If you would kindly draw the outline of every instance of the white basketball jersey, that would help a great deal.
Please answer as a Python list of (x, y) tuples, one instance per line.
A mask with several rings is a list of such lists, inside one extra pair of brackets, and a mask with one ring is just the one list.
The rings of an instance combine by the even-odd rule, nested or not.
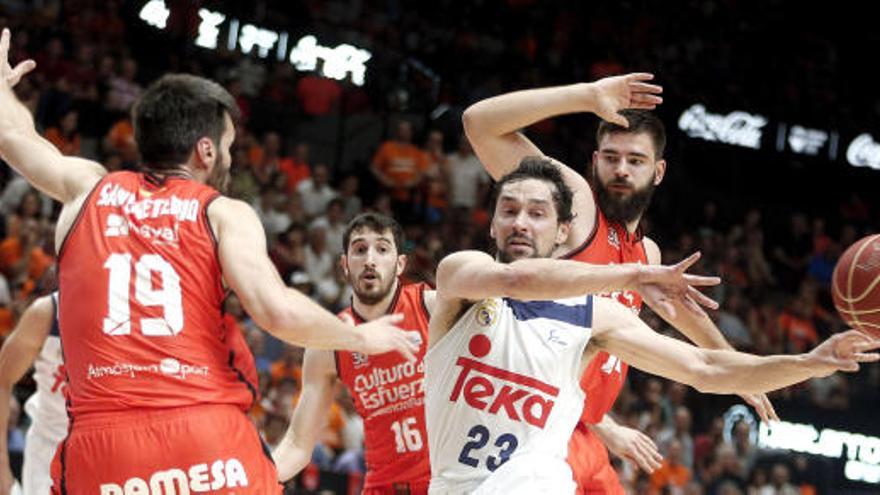
[(68, 420), (63, 389), (65, 385), (65, 377), (57, 314), (57, 291), (51, 295), (55, 309), (55, 315), (51, 331), (34, 363), (34, 379), (37, 385), (36, 392), (25, 402), (25, 410), (33, 422), (33, 427), (40, 428), (42, 433), (51, 438), (63, 439), (67, 432), (67, 426)]
[[(524, 302), (505, 298), (488, 299), (473, 305), (455, 324), (451, 330), (427, 352), (425, 357), (426, 419), (432, 475), (430, 493), (469, 493), (475, 491), (502, 464), (522, 458), (544, 459), (565, 464), (569, 440), (583, 409), (584, 395), (578, 383), (582, 357), (591, 335), (592, 319), (592, 298), (587, 296), (562, 300)], [(566, 466), (565, 471), (570, 482), (571, 474)]]

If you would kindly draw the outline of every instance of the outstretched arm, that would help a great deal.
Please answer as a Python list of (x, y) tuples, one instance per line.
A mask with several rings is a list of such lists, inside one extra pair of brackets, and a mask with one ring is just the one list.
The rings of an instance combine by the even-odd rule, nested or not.
[(54, 305), (49, 295), (36, 300), (25, 310), (14, 330), (5, 341), (0, 352), (0, 495), (9, 495), (13, 480), (9, 464), (7, 438), (11, 396), (14, 385), (23, 377), (38, 355), (50, 331), (54, 315)]
[(372, 354), (396, 350), (409, 359), (414, 359), (418, 346), (408, 339), (407, 333), (392, 325), (403, 318), (399, 315), (387, 316), (357, 327), (346, 324), (305, 295), (286, 286), (266, 253), (266, 237), (259, 219), (253, 209), (242, 201), (221, 197), (210, 203), (208, 215), (217, 237), (219, 257), (225, 280), (240, 299), (244, 307), (257, 324), (281, 340), (307, 348), (348, 350)]
[(334, 355), (329, 351), (307, 349), (305, 353), (303, 368), (303, 388), (299, 399), (293, 412), (291, 421), (285, 436), (272, 453), (278, 472), (279, 481), (284, 482), (293, 477), (309, 464), (319, 434), (326, 419), (326, 412), (332, 404), (336, 375)]
[(437, 287), (438, 297), (477, 300), (490, 297), (510, 297), (521, 300), (546, 300), (577, 296), (592, 293), (602, 293), (628, 289), (638, 290), (648, 284), (659, 284), (664, 288), (664, 292), (672, 297), (688, 297), (695, 289), (691, 286), (716, 285), (721, 281), (716, 277), (704, 277), (685, 274), (686, 269), (700, 257), (696, 254), (674, 266), (648, 266), (639, 264), (593, 265), (577, 261), (542, 258), (521, 259), (510, 263), (497, 262), (485, 253), (478, 251), (462, 251), (446, 256), (437, 267)]
[[(718, 327), (701, 308), (694, 306), (685, 307), (681, 301), (671, 301), (672, 311), (664, 310), (662, 304), (658, 304), (656, 288), (648, 287), (641, 294), (648, 305), (653, 309), (666, 321), (682, 333), (692, 342), (702, 348), (711, 349), (734, 350), (734, 347), (729, 344)], [(780, 420), (768, 397), (763, 394), (744, 394), (740, 396), (749, 404), (754, 407), (763, 421)], [(654, 241), (646, 237), (643, 241), (647, 255), (648, 263), (658, 265), (662, 262), (660, 249)]]
[(701, 349), (655, 332), (627, 309), (615, 301), (594, 297), (594, 324), (591, 345), (618, 356), (635, 367), (647, 372), (687, 384), (704, 393), (760, 393), (786, 387), (811, 378), (827, 376), (837, 371), (857, 372), (860, 362), (873, 362), (880, 359), (880, 355), (867, 352), (880, 346), (880, 341), (873, 341), (857, 330), (835, 335), (807, 354), (759, 356), (727, 350), (715, 350)]
[(107, 171), (99, 164), (85, 159), (65, 156), (36, 131), (33, 119), (27, 108), (18, 99), (11, 88), (23, 75), (35, 67), (34, 61), (25, 61), (13, 68), (9, 65), (8, 56), (10, 33), (8, 29), (3, 29), (0, 39), (0, 108), (0, 157), (7, 162), (30, 183), (42, 192), (63, 203), (68, 203), (93, 187)]

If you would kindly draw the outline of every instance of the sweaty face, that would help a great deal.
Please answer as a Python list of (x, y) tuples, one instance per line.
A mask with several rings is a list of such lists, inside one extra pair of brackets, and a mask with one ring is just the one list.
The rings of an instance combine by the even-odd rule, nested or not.
[(390, 230), (377, 232), (364, 228), (352, 232), (344, 262), (346, 277), (359, 301), (367, 305), (377, 304), (385, 298), (396, 286), (397, 278), (402, 271), (405, 257), (398, 255), (393, 235)]
[(594, 185), (600, 209), (610, 221), (627, 223), (639, 220), (649, 204), (653, 193), (658, 172), (657, 164), (665, 162), (655, 162), (654, 147), (650, 137), (647, 133), (614, 133), (603, 136), (598, 150), (594, 155)]
[(499, 194), (490, 232), (496, 243), (499, 260), (506, 263), (525, 258), (541, 258), (550, 257), (555, 247), (565, 240), (568, 231), (566, 224), (560, 224), (552, 195), (554, 186), (546, 181), (535, 179), (526, 179), (505, 184)]
[(226, 127), (218, 145), (218, 154), (217, 159), (206, 181), (207, 185), (213, 187), (225, 195), (231, 177), (230, 173), (231, 161), (231, 156), (230, 149), (235, 137), (235, 131), (234, 126), (228, 114), (225, 118), (226, 123)]

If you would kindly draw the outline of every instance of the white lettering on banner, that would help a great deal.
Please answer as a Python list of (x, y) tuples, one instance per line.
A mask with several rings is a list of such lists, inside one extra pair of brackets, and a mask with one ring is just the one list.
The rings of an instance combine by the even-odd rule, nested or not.
[(139, 18), (148, 24), (161, 29), (165, 29), (170, 10), (166, 8), (164, 1), (160, 0), (152, 0), (145, 4), (139, 13)]
[(765, 117), (741, 111), (735, 111), (726, 115), (709, 113), (702, 104), (694, 104), (682, 113), (678, 123), (680, 129), (690, 136), (709, 141), (718, 142), (755, 149), (759, 149), (763, 133), (763, 128), (768, 123)]
[[(290, 37), (288, 32), (276, 31), (251, 24), (242, 24), (238, 18), (228, 18), (227, 47), (230, 50), (240, 49), (241, 53), (250, 54), (256, 46), (258, 57), (266, 58), (274, 48), (278, 61), (288, 61), (301, 71), (320, 71), (321, 76), (337, 80), (344, 80), (350, 74), (351, 80), (356, 86), (361, 86), (365, 83), (366, 64), (372, 57), (372, 53), (367, 50), (343, 43), (333, 47), (320, 45), (314, 35), (302, 36), (288, 54), (287, 50)], [(221, 27), (227, 19), (227, 15), (202, 8), (198, 11), (201, 19), (198, 28), (198, 35), (194, 41), (195, 45), (215, 51), (220, 38)], [(150, 0), (141, 10), (139, 16), (146, 24), (165, 30), (170, 11), (162, 0)], [(318, 69), (318, 60), (323, 61), (322, 66)]]
[(350, 71), (352, 82), (359, 86), (363, 86), (366, 67), (366, 63), (372, 56), (371, 52), (346, 44), (341, 44), (333, 48), (319, 45), (315, 36), (308, 35), (301, 38), (293, 48), (290, 53), (289, 61), (300, 71), (311, 71), (316, 70), (319, 58), (323, 61), (322, 74), (326, 77), (342, 81)]
[(212, 49), (216, 49), (220, 31), (219, 27), (225, 19), (225, 15), (202, 8), (198, 11), (201, 19), (198, 29), (198, 36), (195, 41), (195, 44), (202, 47)]
[(198, 464), (185, 469), (175, 468), (154, 472), (148, 478), (131, 477), (121, 485), (113, 483), (105, 483), (100, 485), (100, 495), (188, 495), (192, 493), (202, 493), (227, 488), (248, 487), (248, 480), (244, 468), (239, 460), (234, 458), (224, 461), (219, 459), (210, 465), (210, 471), (207, 463)]
[(880, 483), (880, 438), (861, 434), (836, 430), (828, 428), (819, 430), (813, 425), (778, 421), (771, 424), (760, 422), (758, 444), (762, 448), (791, 450), (830, 458), (847, 459), (844, 475), (847, 479), (872, 483)]
[(792, 151), (798, 153), (816, 156), (828, 140), (829, 136), (827, 132), (821, 130), (805, 128), (797, 125), (792, 127), (788, 137), (788, 143)]
[(865, 167), (880, 170), (880, 143), (875, 142), (871, 135), (867, 133), (863, 133), (855, 138), (848, 147), (846, 155), (848, 163), (857, 167)]
[(241, 29), (239, 37), (239, 44), (243, 53), (248, 54), (251, 52), (254, 46), (258, 46), (257, 55), (264, 59), (275, 44), (279, 37), (279, 33), (265, 29), (260, 28), (251, 24), (245, 24)]

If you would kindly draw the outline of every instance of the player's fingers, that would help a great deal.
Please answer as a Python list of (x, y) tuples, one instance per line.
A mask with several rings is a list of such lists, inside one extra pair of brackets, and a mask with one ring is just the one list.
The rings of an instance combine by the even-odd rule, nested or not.
[(655, 104), (653, 105), (661, 104), (663, 101), (662, 97), (654, 95), (639, 93), (634, 93), (631, 98), (631, 103), (636, 104)]
[(627, 128), (629, 127), (629, 121), (624, 117), (618, 113), (614, 113), (614, 114), (608, 117), (607, 120), (612, 123), (616, 124), (622, 127)]
[(766, 394), (761, 394), (761, 399), (764, 406), (768, 413), (769, 420), (776, 421), (781, 421), (771, 402)]
[(396, 342), (396, 350), (408, 361), (412, 362), (416, 360), (415, 351), (412, 347), (412, 345), (407, 339), (403, 339)]
[(862, 352), (876, 349), (880, 348), (880, 340), (871, 340), (873, 341), (859, 342), (853, 345), (853, 350), (856, 352)]
[(392, 314), (383, 316), (377, 320), (387, 324), (394, 325), (396, 326), (399, 323), (403, 321), (404, 317), (403, 313), (396, 313)]
[(625, 76), (627, 81), (631, 82), (642, 81), (648, 81), (654, 79), (654, 74), (646, 72), (638, 72), (634, 73), (630, 73)]
[(30, 59), (20, 63), (13, 69), (12, 73), (9, 78), (13, 85), (19, 81), (22, 77), (33, 70), (36, 66), (36, 62)]
[(682, 272), (686, 271), (701, 258), (701, 251), (697, 251), (692, 254), (686, 258), (677, 263), (674, 267), (678, 270)]
[(657, 94), (661, 94), (663, 90), (662, 86), (654, 84), (650, 84), (641, 82), (629, 82), (629, 88), (633, 91), (641, 93)]
[(647, 442), (643, 440), (643, 441), (637, 443), (638, 455), (642, 469), (649, 473), (650, 473), (659, 468), (662, 462), (662, 457), (650, 441)]
[(706, 276), (686, 274), (685, 273), (684, 278), (687, 283), (692, 286), (712, 286), (717, 285), (721, 283), (721, 278), (717, 276)]
[(651, 110), (656, 109), (657, 105), (655, 104), (649, 104), (635, 103), (629, 106), (629, 108), (634, 109), (647, 110)]
[(8, 53), (10, 42), (10, 38), (11, 34), (8, 28), (3, 28), (2, 33), (0, 36), (0, 63), (8, 61)]
[(691, 285), (688, 289), (688, 297), (692, 298), (695, 302), (702, 306), (715, 310), (719, 307), (719, 303), (713, 299), (709, 297)]
[(880, 354), (876, 353), (856, 353), (853, 355), (853, 359), (858, 362), (875, 362), (880, 360)]

